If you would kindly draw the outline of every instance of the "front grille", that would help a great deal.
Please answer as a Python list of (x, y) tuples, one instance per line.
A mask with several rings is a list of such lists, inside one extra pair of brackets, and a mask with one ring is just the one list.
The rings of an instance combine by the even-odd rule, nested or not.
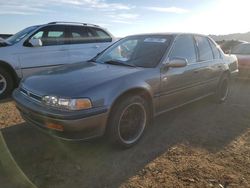
[(29, 91), (27, 89), (21, 88), (20, 87), (20, 92), (27, 97), (37, 102), (41, 103), (42, 101), (42, 96), (39, 95)]

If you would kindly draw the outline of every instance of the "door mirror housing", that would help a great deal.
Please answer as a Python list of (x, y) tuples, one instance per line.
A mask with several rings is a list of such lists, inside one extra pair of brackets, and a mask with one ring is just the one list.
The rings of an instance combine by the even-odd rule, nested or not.
[(175, 59), (171, 59), (166, 65), (168, 67), (176, 68), (180, 67), (184, 67), (187, 66), (188, 62), (187, 59), (183, 58), (173, 58)]
[(42, 46), (42, 42), (41, 39), (37, 39), (33, 38), (29, 40), (29, 42), (32, 46), (33, 47), (41, 47)]

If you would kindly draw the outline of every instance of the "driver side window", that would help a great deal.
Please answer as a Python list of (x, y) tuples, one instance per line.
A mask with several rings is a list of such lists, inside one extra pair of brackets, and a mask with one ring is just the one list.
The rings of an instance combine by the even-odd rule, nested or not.
[(32, 39), (41, 39), (43, 35), (44, 31), (39, 31), (39, 32), (34, 35), (33, 35)]
[(47, 46), (62, 45), (67, 44), (68, 40), (67, 41), (65, 27), (62, 25), (53, 25), (51, 26), (47, 26), (41, 29), (32, 36), (31, 39), (41, 39), (42, 43), (42, 46)]
[(171, 58), (169, 59), (179, 58), (183, 58), (187, 60), (189, 64), (191, 63), (195, 63), (196, 61), (196, 55), (194, 43), (194, 39), (193, 39), (192, 35), (181, 35), (180, 37), (179, 35), (175, 42), (173, 48), (169, 57)]

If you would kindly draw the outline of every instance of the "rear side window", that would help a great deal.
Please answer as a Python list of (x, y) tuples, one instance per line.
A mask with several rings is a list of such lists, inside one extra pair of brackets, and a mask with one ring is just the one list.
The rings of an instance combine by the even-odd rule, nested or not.
[(213, 54), (209, 43), (206, 37), (199, 36), (195, 36), (195, 39), (197, 44), (199, 57), (199, 61), (205, 61), (212, 60), (213, 58)]
[(67, 44), (67, 41), (65, 27), (61, 25), (55, 25), (53, 26), (48, 26), (41, 29), (32, 36), (32, 38), (34, 38), (41, 39), (42, 43), (43, 46), (47, 46), (62, 45)]
[(97, 28), (93, 28), (89, 27), (88, 29), (92, 36), (92, 41), (95, 42), (112, 42), (112, 38), (108, 33), (101, 29)]
[(196, 62), (196, 55), (194, 43), (193, 37), (190, 35), (181, 35), (180, 37), (179, 35), (175, 42), (172, 50), (170, 56), (171, 59), (176, 58), (183, 58), (187, 59), (188, 63), (192, 63)]
[(80, 26), (73, 26), (69, 27), (69, 33), (70, 43), (73, 44), (80, 44), (87, 43), (91, 42), (92, 37), (93, 37), (91, 33), (88, 31), (86, 27)]
[(219, 50), (213, 42), (209, 39), (208, 40), (211, 46), (214, 57), (214, 59), (220, 59), (221, 57)]

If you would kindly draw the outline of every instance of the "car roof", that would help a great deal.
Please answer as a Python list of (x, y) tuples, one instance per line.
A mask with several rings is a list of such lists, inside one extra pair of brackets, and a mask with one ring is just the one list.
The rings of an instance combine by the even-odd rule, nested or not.
[(165, 36), (169, 35), (167, 36), (172, 35), (172, 36), (185, 35), (194, 35), (207, 37), (209, 36), (201, 34), (193, 33), (177, 32), (164, 32), (160, 33), (151, 33), (137, 34), (128, 36), (128, 37), (137, 36), (156, 36), (159, 35), (157, 36), (167, 35)]
[(86, 23), (70, 22), (51, 22), (49, 23), (37, 25), (35, 25), (33, 26), (42, 27), (52, 25), (54, 26), (55, 25), (72, 26), (79, 26), (90, 27), (103, 29), (105, 28), (103, 28), (98, 25)]
[(74, 22), (60, 21), (55, 21), (53, 22), (49, 22), (48, 25), (70, 25), (81, 26), (85, 26), (89, 27), (87, 26), (94, 27), (101, 27), (95, 24), (85, 23), (78, 22)]
[(46, 26), (50, 26), (50, 25), (52, 26), (56, 25), (67, 26), (79, 26), (88, 27), (95, 28), (103, 30), (107, 33), (113, 38), (114, 38), (113, 34), (108, 31), (107, 29), (102, 27), (98, 25), (86, 23), (72, 22), (51, 22), (49, 23), (37, 25), (33, 25), (39, 28)]

